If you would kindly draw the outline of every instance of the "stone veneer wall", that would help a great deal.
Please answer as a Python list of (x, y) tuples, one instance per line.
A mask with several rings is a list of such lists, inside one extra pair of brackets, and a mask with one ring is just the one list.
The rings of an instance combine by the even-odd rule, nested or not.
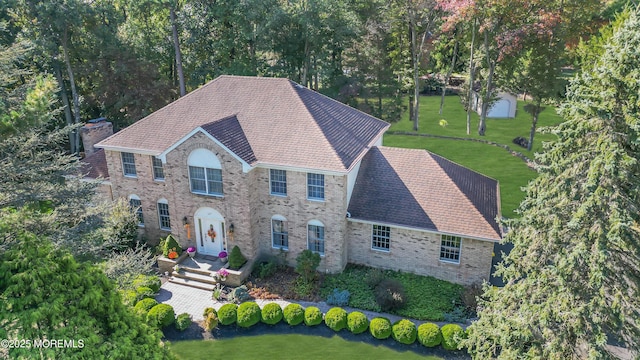
[(255, 174), (255, 180), (251, 182), (252, 208), (257, 216), (252, 216), (252, 223), (262, 254), (279, 255), (281, 251), (272, 247), (271, 228), (271, 218), (275, 215), (280, 215), (286, 217), (288, 224), (288, 250), (285, 255), (289, 265), (295, 266), (297, 257), (303, 250), (307, 249), (307, 223), (311, 220), (317, 220), (323, 223), (325, 227), (325, 254), (322, 258), (318, 271), (335, 273), (343, 270), (346, 265), (346, 191), (347, 181), (346, 176), (325, 175), (325, 201), (315, 201), (307, 199), (307, 181), (305, 172), (287, 171), (287, 196), (270, 195), (269, 169), (257, 168), (251, 171)]
[(349, 262), (369, 266), (414, 273), (420, 275), (432, 276), (436, 278), (465, 285), (482, 282), (489, 279), (491, 269), (493, 242), (463, 238), (459, 264), (448, 263), (439, 260), (440, 252), (440, 234), (391, 227), (390, 252), (375, 250), (371, 249), (372, 233), (372, 224), (348, 221), (348, 240)]
[[(244, 255), (249, 258), (254, 257), (257, 251), (257, 245), (252, 235), (249, 200), (249, 184), (250, 175), (242, 172), (242, 163), (201, 133), (197, 133), (192, 137), (167, 154), (167, 161), (164, 165), (165, 181), (157, 181), (153, 180), (152, 161), (150, 156), (135, 154), (137, 178), (123, 177), (120, 152), (106, 151), (111, 183), (114, 185), (114, 197), (125, 197), (134, 194), (140, 197), (145, 221), (145, 233), (149, 243), (157, 243), (159, 239), (171, 233), (178, 237), (180, 244), (184, 247), (196, 245), (193, 216), (200, 207), (210, 207), (218, 211), (225, 219), (225, 223), (227, 230), (233, 222), (235, 229), (233, 236), (227, 236), (227, 246), (229, 250), (235, 245), (239, 246)], [(218, 197), (195, 194), (191, 193), (188, 173), (187, 160), (190, 152), (199, 148), (205, 148), (216, 154), (222, 166), (223, 188), (224, 197)], [(163, 198), (168, 201), (172, 231), (160, 230), (157, 209), (157, 201)], [(183, 219), (186, 215), (191, 227), (191, 237), (187, 239), (187, 231), (183, 224)]]

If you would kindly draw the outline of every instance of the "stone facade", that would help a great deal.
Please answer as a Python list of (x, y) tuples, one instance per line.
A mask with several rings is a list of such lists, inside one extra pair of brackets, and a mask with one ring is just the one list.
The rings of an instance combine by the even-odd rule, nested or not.
[(372, 224), (352, 221), (348, 221), (348, 241), (349, 262), (387, 269), (404, 271), (436, 278), (460, 284), (466, 284), (480, 283), (484, 280), (488, 280), (491, 269), (493, 246), (492, 242), (476, 240), (467, 238), (462, 239), (459, 264), (444, 261), (440, 260), (441, 237), (437, 233), (391, 227), (389, 251), (372, 250)]

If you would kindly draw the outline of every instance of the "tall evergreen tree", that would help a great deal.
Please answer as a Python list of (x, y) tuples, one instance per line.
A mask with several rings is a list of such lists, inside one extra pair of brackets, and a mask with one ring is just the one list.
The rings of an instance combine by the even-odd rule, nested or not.
[(613, 358), (606, 345), (612, 341), (620, 342), (638, 356), (640, 349), (640, 146), (640, 10), (636, 9), (616, 32), (593, 68), (583, 73), (571, 83), (561, 113), (566, 120), (554, 130), (558, 140), (548, 146), (538, 160), (542, 164), (539, 177), (528, 185), (527, 196), (520, 208), (521, 218), (513, 221), (507, 239), (515, 247), (497, 273), (505, 279), (506, 284), (503, 288), (487, 290), (479, 312), (479, 320), (471, 325), (469, 337), (465, 344), (475, 359), (501, 358), (554, 359), (588, 358), (593, 359)]
[[(151, 328), (143, 322), (127, 307), (123, 304), (112, 282), (97, 268), (86, 263), (80, 264), (65, 250), (54, 248), (48, 240), (15, 228), (7, 216), (0, 220), (0, 244), (10, 242), (15, 243), (0, 255), (0, 338), (18, 339), (31, 341), (30, 346), (8, 349), (9, 358), (35, 358), (94, 359), (103, 358), (126, 359), (160, 359), (173, 358), (167, 348), (161, 344), (159, 331)], [(34, 340), (62, 340), (67, 342), (46, 345), (38, 348)]]

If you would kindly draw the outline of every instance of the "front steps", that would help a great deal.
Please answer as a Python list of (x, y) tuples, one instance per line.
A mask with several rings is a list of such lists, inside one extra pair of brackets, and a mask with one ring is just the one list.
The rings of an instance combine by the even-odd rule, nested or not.
[(199, 289), (211, 291), (216, 287), (217, 281), (211, 276), (211, 272), (204, 270), (182, 267), (178, 273), (174, 271), (169, 279), (170, 282)]

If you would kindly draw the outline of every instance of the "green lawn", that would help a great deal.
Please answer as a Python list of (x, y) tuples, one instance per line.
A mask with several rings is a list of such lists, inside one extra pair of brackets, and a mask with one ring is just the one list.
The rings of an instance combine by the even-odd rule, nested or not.
[(277, 335), (243, 336), (225, 340), (208, 340), (180, 341), (171, 343), (170, 348), (178, 359), (193, 360), (201, 359), (205, 360), (214, 359), (234, 360), (259, 359), (284, 359), (319, 360), (332, 359), (336, 360), (369, 359), (398, 359), (409, 360), (413, 359), (432, 360), (442, 360), (442, 358), (433, 356), (425, 356), (409, 351), (398, 351), (382, 346), (376, 346), (361, 342), (348, 341), (336, 335), (330, 338), (319, 336), (315, 336), (291, 334), (287, 335), (279, 334)]
[[(504, 149), (490, 145), (469, 141), (451, 140), (401, 135), (385, 134), (384, 145), (397, 147), (416, 148), (423, 148), (445, 157), (464, 166), (496, 179), (500, 182), (502, 214), (507, 217), (517, 216), (513, 211), (517, 208), (524, 195), (520, 189), (536, 176), (535, 172), (527, 167), (523, 160), (510, 154)], [(530, 115), (523, 110), (525, 102), (519, 101), (515, 119), (488, 119), (485, 137), (477, 135), (477, 127), (479, 116), (472, 112), (471, 135), (466, 135), (466, 113), (462, 107), (457, 96), (446, 96), (442, 115), (438, 115), (440, 97), (421, 97), (419, 133), (483, 139), (506, 145), (530, 158), (535, 158), (533, 153), (542, 150), (542, 141), (552, 141), (555, 137), (550, 134), (536, 134), (532, 153), (512, 143), (513, 138), (520, 136), (528, 138), (531, 121)], [(548, 107), (540, 114), (539, 127), (555, 125), (562, 121), (553, 107)], [(413, 125), (408, 119), (408, 112), (405, 112), (402, 119), (390, 127), (389, 131), (413, 131)], [(445, 119), (449, 124), (445, 127), (439, 126), (440, 119)]]

